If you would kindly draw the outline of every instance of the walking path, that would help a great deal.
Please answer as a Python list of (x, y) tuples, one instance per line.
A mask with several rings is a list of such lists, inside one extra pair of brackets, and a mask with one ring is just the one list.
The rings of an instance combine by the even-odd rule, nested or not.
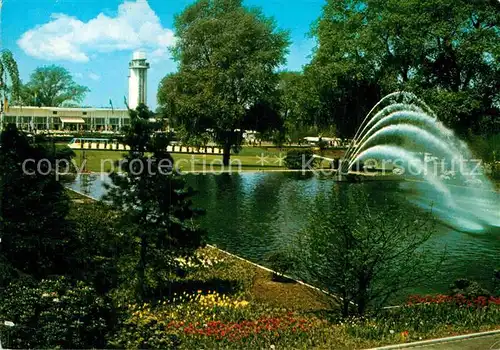
[(500, 335), (495, 335), (486, 337), (469, 339), (451, 342), (432, 345), (415, 347), (411, 349), (439, 350), (500, 350)]
[(371, 350), (402, 350), (406, 349), (443, 350), (500, 350), (500, 330), (495, 330), (493, 331), (470, 334), (445, 338), (422, 341), (406, 344), (399, 344), (370, 349)]

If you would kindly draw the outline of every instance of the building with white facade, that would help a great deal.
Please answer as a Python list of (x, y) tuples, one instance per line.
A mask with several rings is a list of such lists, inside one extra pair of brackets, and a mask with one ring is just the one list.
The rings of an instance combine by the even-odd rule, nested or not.
[(87, 131), (91, 132), (108, 131), (120, 131), (122, 127), (130, 124), (130, 118), (128, 109), (94, 108), (77, 108), (55, 107), (17, 106), (11, 106), (3, 114), (3, 124), (15, 124), (19, 129), (33, 131), (53, 130), (64, 131)]
[[(15, 124), (19, 129), (31, 131), (58, 130), (56, 131), (87, 131), (91, 132), (114, 131), (119, 131), (125, 126), (130, 124), (129, 110), (125, 108), (121, 109), (105, 108), (80, 108), (58, 107), (16, 106), (9, 106), (4, 102), (5, 110), (0, 112), (0, 128), (7, 124)], [(134, 109), (141, 103), (147, 104), (147, 71), (150, 67), (143, 52), (134, 52), (132, 60), (129, 64), (129, 77), (128, 108)]]

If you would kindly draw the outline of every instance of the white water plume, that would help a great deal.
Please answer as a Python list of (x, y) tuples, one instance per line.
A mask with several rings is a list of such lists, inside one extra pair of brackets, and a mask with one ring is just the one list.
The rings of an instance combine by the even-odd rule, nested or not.
[[(426, 209), (433, 208), (433, 212), (446, 224), (460, 230), (471, 232), (479, 232), (489, 229), (500, 229), (500, 194), (495, 192), (492, 184), (472, 160), (472, 153), (465, 142), (461, 140), (438, 120), (436, 115), (426, 104), (411, 93), (403, 92), (396, 92), (383, 98), (368, 114), (360, 126), (342, 161), (342, 171), (349, 171), (357, 164), (373, 161), (378, 164), (394, 164), (401, 171), (404, 178), (414, 181), (409, 184), (414, 187), (407, 199), (414, 204)], [(421, 180), (429, 186), (416, 186)], [(436, 166), (436, 160), (441, 160), (441, 166)], [(431, 155), (431, 161), (427, 161), (426, 155)], [(434, 165), (434, 169), (430, 169), (429, 164)], [(407, 182), (402, 187), (408, 186)]]

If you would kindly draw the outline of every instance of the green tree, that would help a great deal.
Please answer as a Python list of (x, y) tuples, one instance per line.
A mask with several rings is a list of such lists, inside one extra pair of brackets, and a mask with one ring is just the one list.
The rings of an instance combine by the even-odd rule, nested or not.
[(311, 89), (321, 102), (316, 110), (323, 120), (335, 122), (343, 135), (351, 136), (366, 113), (380, 97), (395, 90), (409, 90), (424, 98), (445, 122), (459, 132), (466, 133), (470, 128), (474, 133), (498, 132), (500, 59), (500, 2), (491, 0), (478, 1), (412, 0), (403, 2), (396, 0), (381, 1), (373, 0), (328, 0), (321, 15), (311, 31), (319, 43), (311, 64), (306, 68), (305, 73), (314, 83), (317, 89)]
[(8, 263), (17, 274), (27, 274), (39, 279), (52, 274), (62, 274), (70, 271), (73, 256), (69, 247), (70, 231), (66, 219), (69, 202), (62, 184), (57, 180), (55, 170), (57, 159), (42, 146), (32, 145), (26, 137), (13, 126), (9, 125), (0, 135), (0, 255), (4, 262)]
[(19, 100), (20, 96), (21, 86), (21, 82), (19, 77), (19, 73), (17, 64), (12, 54), (9, 50), (2, 50), (0, 54), (0, 91), (2, 94), (2, 107), (3, 105), (3, 97), (9, 97), (10, 95), (11, 100), (15, 102)]
[[(179, 65), (179, 71), (164, 78), (159, 87), (158, 100), (167, 112), (190, 135), (196, 135), (211, 130), (215, 141), (224, 147), (223, 163), (229, 165), (231, 147), (238, 150), (241, 143), (243, 130), (273, 128), (279, 115), (276, 95), (279, 79), (276, 69), (284, 63), (288, 45), (288, 33), (277, 28), (273, 19), (264, 16), (260, 9), (243, 7), (241, 0), (199, 0), (185, 9), (175, 20), (176, 35), (178, 39), (173, 50), (173, 56)], [(257, 109), (265, 109), (268, 118), (261, 120), (253, 112)]]
[(342, 316), (347, 316), (352, 313), (363, 315), (371, 308), (376, 310), (386, 305), (387, 301), (411, 287), (421, 286), (422, 282), (436, 275), (442, 260), (430, 260), (426, 248), (426, 244), (434, 233), (434, 221), (430, 213), (417, 213), (413, 210), (388, 203), (386, 198), (376, 202), (356, 190), (348, 192), (341, 189), (337, 195), (333, 197), (321, 195), (316, 198), (316, 208), (312, 211), (309, 226), (298, 236), (300, 251), (301, 263), (315, 285), (341, 298)]
[(112, 183), (105, 200), (110, 200), (117, 213), (121, 231), (128, 237), (132, 251), (125, 259), (131, 262), (132, 272), (126, 275), (127, 281), (135, 283), (137, 300), (143, 300), (147, 297), (151, 297), (153, 293), (165, 291), (173, 274), (174, 259), (179, 256), (187, 256), (202, 244), (202, 232), (198, 230), (193, 221), (198, 211), (191, 208), (190, 198), (193, 194), (193, 189), (185, 187), (185, 183), (180, 174), (175, 171), (172, 156), (166, 152), (166, 147), (169, 142), (168, 137), (163, 133), (157, 133), (158, 123), (150, 121), (152, 114), (145, 105), (141, 105), (134, 111), (130, 111), (131, 125), (126, 129), (124, 141), (131, 149), (120, 165), (123, 174), (115, 172), (111, 174)]
[(63, 67), (54, 65), (39, 67), (31, 74), (29, 82), (25, 85), (24, 98), (28, 100), (30, 104), (34, 104), (40, 106), (57, 107), (69, 104), (81, 103), (85, 97), (86, 93), (90, 91), (87, 87), (79, 85), (75, 83), (70, 73)]

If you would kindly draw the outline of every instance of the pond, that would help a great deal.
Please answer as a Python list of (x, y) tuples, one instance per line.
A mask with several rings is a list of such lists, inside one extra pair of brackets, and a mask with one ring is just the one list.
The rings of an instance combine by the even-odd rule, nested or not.
[[(266, 255), (292, 243), (297, 234), (307, 226), (317, 196), (321, 194), (326, 204), (355, 189), (369, 195), (373, 201), (390, 199), (394, 203), (408, 210), (417, 209), (408, 203), (407, 197), (419, 187), (425, 185), (417, 183), (384, 181), (353, 184), (336, 182), (331, 179), (314, 176), (303, 176), (291, 173), (243, 173), (244, 174), (200, 175), (186, 175), (187, 183), (199, 192), (193, 200), (196, 207), (206, 209), (206, 214), (200, 220), (200, 224), (208, 233), (208, 242), (228, 251), (261, 264)], [(494, 268), (500, 268), (500, 233), (493, 230), (476, 233), (459, 232), (448, 226), (439, 224), (437, 228), (437, 232), (429, 243), (434, 253), (429, 253), (429, 259), (438, 259), (445, 246), (447, 250), (447, 260), (435, 280), (410, 292), (415, 293), (446, 292), (450, 283), (459, 278), (466, 277), (480, 282), (487, 288), (491, 286)], [(105, 177), (97, 175), (90, 179), (78, 179), (70, 186), (75, 190), (86, 193), (95, 198), (100, 198), (104, 192), (102, 183), (110, 180)]]

